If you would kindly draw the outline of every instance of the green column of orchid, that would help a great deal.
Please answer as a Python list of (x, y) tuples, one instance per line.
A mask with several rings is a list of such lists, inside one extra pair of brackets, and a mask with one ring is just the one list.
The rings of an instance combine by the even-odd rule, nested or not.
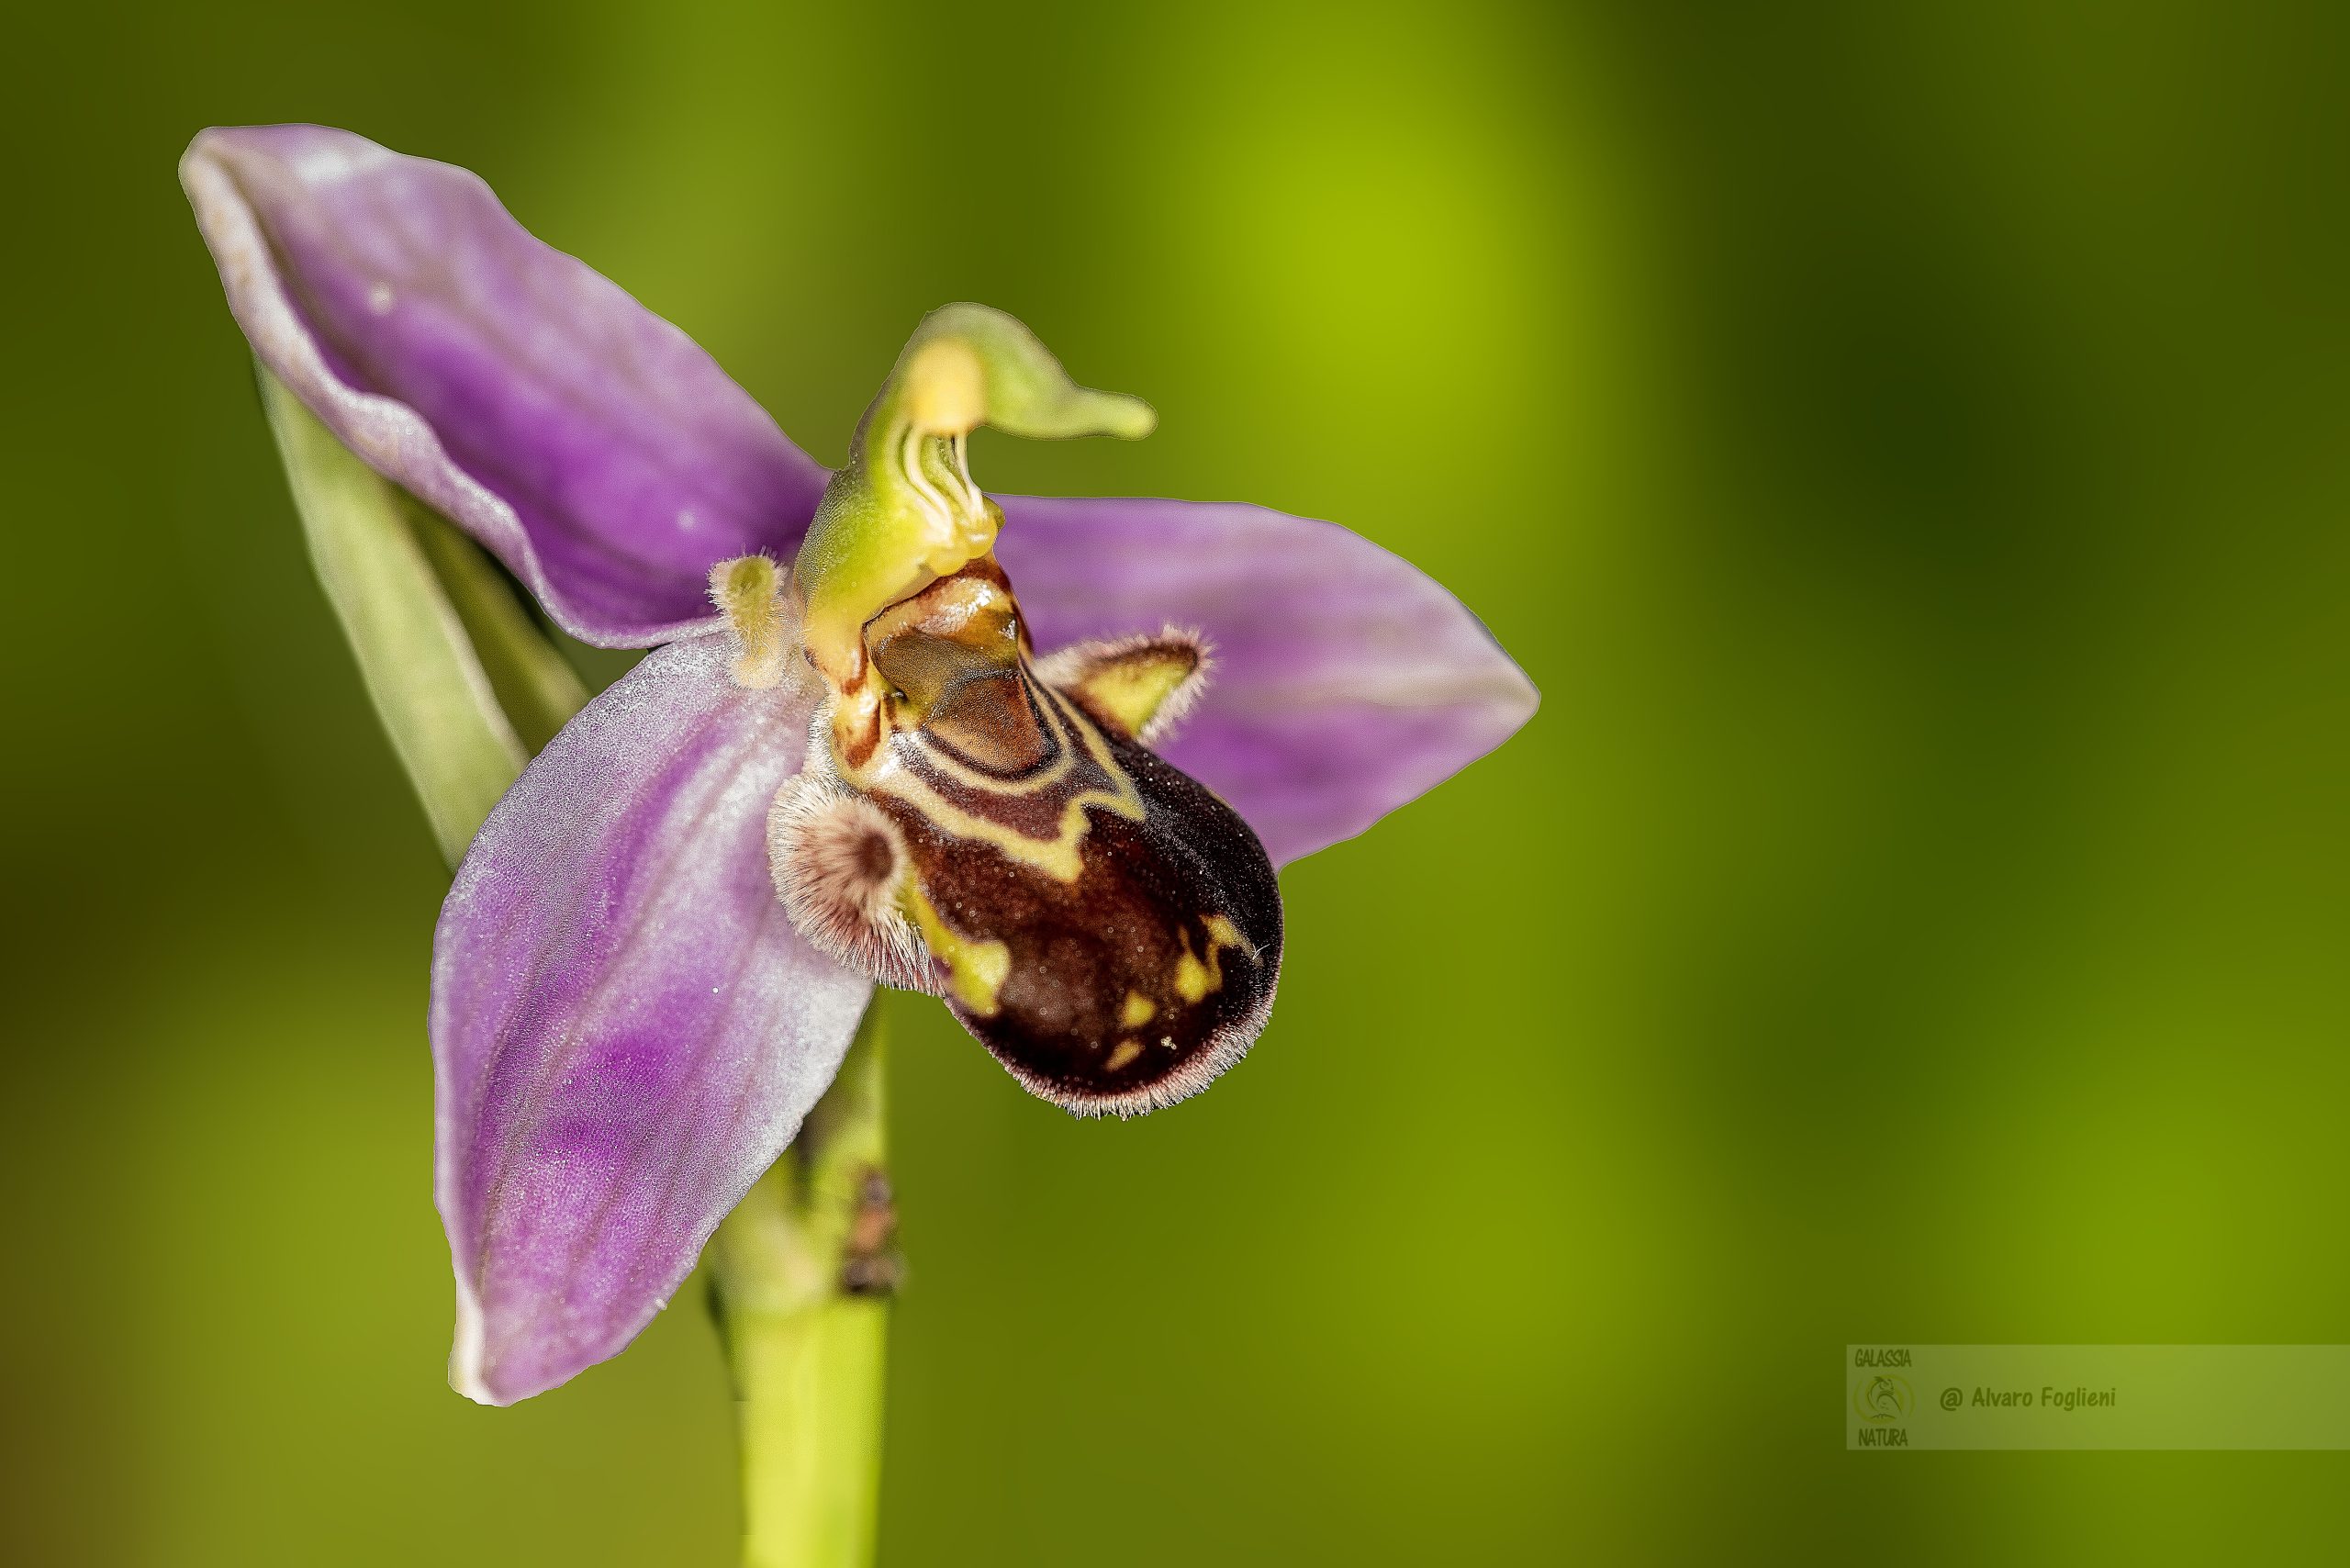
[(980, 424), (1035, 440), (1105, 434), (1136, 440), (1153, 431), (1157, 414), (1143, 399), (1080, 386), (1023, 322), (993, 308), (961, 302), (934, 310), (919, 324), (853, 438), (848, 463), (829, 486), (798, 557), (794, 574), (806, 598), (803, 632), (811, 656), (836, 686), (853, 675), (860, 628), (872, 614), (934, 577), (946, 575), (990, 550), (1002, 517), (969, 479), (961, 443)]
[[(895, 1279), (884, 1156), (882, 1056), (875, 1014), (869, 1014), (842, 1071), (785, 1156), (722, 1227), (711, 1247), (715, 1304), (736, 1390), (742, 1446), (746, 1564), (755, 1568), (856, 1568), (871, 1561), (877, 1512), (888, 1293)], [(347, 452), (284, 385), (263, 370), (260, 387), (316, 569), (352, 647), (368, 693), (451, 866), (527, 760), (587, 701), (588, 692), (476, 545)]]

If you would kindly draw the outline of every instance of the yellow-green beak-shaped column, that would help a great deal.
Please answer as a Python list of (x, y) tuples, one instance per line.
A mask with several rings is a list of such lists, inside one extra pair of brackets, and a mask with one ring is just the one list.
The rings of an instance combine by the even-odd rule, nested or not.
[(1024, 323), (992, 308), (964, 303), (944, 307), (923, 320), (857, 428), (847, 464), (829, 484), (800, 554), (794, 575), (803, 599), (803, 635), (812, 661), (851, 706), (865, 683), (860, 630), (877, 612), (988, 554), (1002, 522), (1001, 511), (974, 486), (968, 470), (965, 440), (982, 423), (1024, 438), (1052, 439), (1103, 434), (1138, 440), (1156, 427), (1154, 410), (1138, 398), (1080, 387)]

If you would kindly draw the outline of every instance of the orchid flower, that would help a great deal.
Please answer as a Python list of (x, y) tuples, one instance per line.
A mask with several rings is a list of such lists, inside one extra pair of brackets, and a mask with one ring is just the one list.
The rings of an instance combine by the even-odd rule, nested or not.
[(716, 1226), (786, 1148), (838, 1070), (876, 982), (934, 993), (1023, 1086), (1080, 1114), (1144, 1113), (1197, 1092), (1247, 1051), (1272, 1008), (1284, 936), (1275, 868), (1352, 835), (1504, 741), (1535, 709), (1534, 689), (1462, 605), (1414, 566), (1341, 527), (1247, 505), (989, 496), (970, 477), (965, 440), (981, 423), (1026, 437), (1147, 434), (1147, 404), (1080, 387), (1019, 322), (980, 306), (951, 305), (923, 319), (867, 412), (839, 472), (806, 457), (701, 349), (603, 276), (529, 235), (474, 174), (316, 126), (207, 130), (181, 171), (235, 315), (263, 368), (347, 451), (492, 554), (562, 630), (592, 646), (654, 650), (553, 736), (471, 838), (437, 927), (429, 1014), (437, 1092), (436, 1191), (457, 1274), (456, 1387), (488, 1404), (537, 1394), (625, 1347), (681, 1285)]

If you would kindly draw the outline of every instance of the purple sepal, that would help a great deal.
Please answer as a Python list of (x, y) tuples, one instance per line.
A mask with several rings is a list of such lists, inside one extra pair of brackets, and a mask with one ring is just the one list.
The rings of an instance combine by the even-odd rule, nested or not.
[(1039, 650), (1176, 625), (1205, 633), (1214, 666), (1203, 700), (1157, 751), (1231, 803), (1257, 834), (1278, 866), (1353, 835), (1504, 742), (1534, 713), (1539, 694), (1472, 613), (1447, 590), (1409, 563), (1340, 526), (1246, 505), (1162, 500), (999, 497), (1008, 521), (996, 544)]
[(870, 992), (870, 982), (816, 953), (795, 934), (770, 884), (764, 836), (769, 801), (800, 764), (812, 703), (803, 693), (742, 690), (730, 678), (731, 641), (716, 635), (664, 646), (583, 711), (532, 764), (487, 819), (458, 872), (435, 935), (431, 1018), (437, 1092), (436, 1195), (451, 1242), (459, 1300), (451, 1382), (471, 1398), (502, 1406), (553, 1387), (630, 1343), (687, 1278), (711, 1231), (788, 1144), (838, 1069)]
[(648, 646), (712, 623), (705, 586), (713, 562), (757, 551), (789, 559), (828, 477), (698, 345), (599, 274), (528, 234), (476, 174), (448, 164), (399, 155), (348, 132), (310, 125), (207, 129), (190, 146), (180, 171), (236, 318), (263, 362), (358, 455), (471, 534), (509, 566), (565, 631), (599, 646)]

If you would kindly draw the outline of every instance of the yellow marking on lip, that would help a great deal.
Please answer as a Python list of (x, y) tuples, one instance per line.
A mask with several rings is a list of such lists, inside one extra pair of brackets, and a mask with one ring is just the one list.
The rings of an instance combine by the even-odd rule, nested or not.
[(1130, 1038), (1119, 1042), (1105, 1062), (1105, 1070), (1113, 1072), (1120, 1070), (1142, 1055), (1142, 1046), (1136, 1041)]
[(1192, 953), (1187, 932), (1183, 936), (1183, 951), (1176, 961), (1172, 980), (1175, 991), (1188, 1002), (1195, 1004), (1201, 1002), (1221, 979)]
[(1009, 973), (1010, 958), (1008, 945), (1000, 940), (977, 940), (965, 937), (947, 927), (920, 888), (910, 885), (902, 895), (933, 955), (948, 968), (951, 988), (957, 999), (980, 1017), (991, 1017), (999, 1011), (1000, 991)]
[[(1146, 815), (1140, 792), (1111, 752), (1097, 727), (1080, 711), (1064, 712), (1058, 704), (1044, 701), (1038, 708), (1069, 744), (1048, 771), (1050, 782), (1059, 783), (1075, 765), (1074, 752), (1080, 748), (1110, 782), (1111, 789), (1081, 788), (1064, 803), (1053, 839), (1037, 839), (955, 805), (904, 767), (888, 745), (875, 748), (875, 760), (863, 768), (836, 767), (854, 787), (900, 799), (937, 828), (953, 836), (992, 844), (1011, 857), (1064, 883), (1075, 883), (1082, 874), (1081, 845), (1088, 830), (1086, 808), (1097, 805), (1137, 823)], [(924, 753), (928, 763), (948, 776), (971, 784), (974, 789), (1010, 793), (1002, 783), (971, 772), (934, 750)], [(1021, 790), (1041, 790), (1043, 783), (1023, 782)]]
[(1120, 1018), (1121, 1028), (1137, 1029), (1157, 1014), (1157, 1005), (1148, 998), (1136, 991), (1129, 991), (1125, 997)]
[(1220, 953), (1226, 947), (1237, 949), (1254, 959), (1236, 925), (1226, 917), (1217, 913), (1203, 916), (1201, 923), (1207, 935), (1204, 960), (1193, 955), (1188, 932), (1178, 932), (1182, 949), (1175, 964), (1172, 980), (1175, 990), (1188, 1002), (1196, 1004), (1222, 985)]

